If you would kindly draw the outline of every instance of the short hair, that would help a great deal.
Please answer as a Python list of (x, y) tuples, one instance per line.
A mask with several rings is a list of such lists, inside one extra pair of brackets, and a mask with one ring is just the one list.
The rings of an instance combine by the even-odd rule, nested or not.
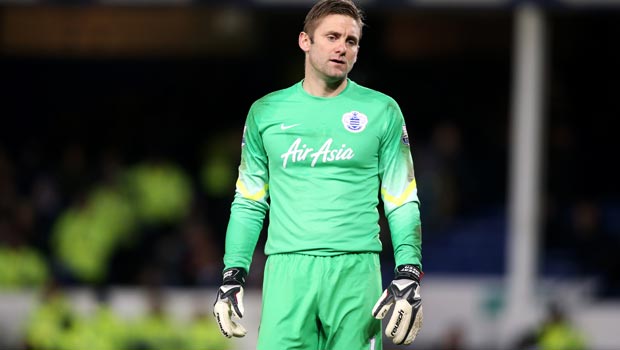
[(365, 15), (361, 9), (355, 5), (355, 3), (351, 0), (319, 0), (308, 12), (304, 21), (303, 31), (306, 33), (312, 38), (319, 21), (329, 15), (336, 14), (348, 16), (354, 19), (358, 23), (360, 30), (360, 37), (361, 35), (361, 31), (365, 24), (364, 23)]

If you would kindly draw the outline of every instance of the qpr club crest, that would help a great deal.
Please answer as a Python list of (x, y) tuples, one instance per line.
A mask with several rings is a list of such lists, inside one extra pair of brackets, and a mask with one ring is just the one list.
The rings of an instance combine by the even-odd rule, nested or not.
[(364, 130), (368, 122), (368, 119), (366, 115), (360, 112), (356, 111), (345, 113), (342, 117), (342, 121), (345, 128), (349, 131), (354, 133), (358, 133)]

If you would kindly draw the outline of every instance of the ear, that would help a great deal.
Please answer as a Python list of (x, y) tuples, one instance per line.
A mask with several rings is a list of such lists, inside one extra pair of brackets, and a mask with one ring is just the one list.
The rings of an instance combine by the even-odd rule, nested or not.
[(302, 51), (307, 52), (310, 50), (311, 44), (311, 40), (308, 34), (304, 32), (300, 32), (298, 40), (299, 46), (302, 50)]

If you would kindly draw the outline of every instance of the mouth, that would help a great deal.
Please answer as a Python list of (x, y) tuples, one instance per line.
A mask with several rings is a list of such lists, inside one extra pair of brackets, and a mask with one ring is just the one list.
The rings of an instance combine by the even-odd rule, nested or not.
[(344, 64), (347, 63), (343, 60), (335, 59), (330, 59), (330, 63), (331, 62), (338, 64)]

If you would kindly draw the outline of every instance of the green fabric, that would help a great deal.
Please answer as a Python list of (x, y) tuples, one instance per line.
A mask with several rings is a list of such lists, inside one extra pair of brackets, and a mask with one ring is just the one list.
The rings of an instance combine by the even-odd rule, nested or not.
[(375, 350), (381, 350), (381, 322), (372, 317), (371, 310), (382, 292), (379, 257), (373, 253), (345, 254), (333, 256), (315, 256), (299, 254), (278, 254), (269, 256), (266, 263), (263, 287), (263, 301), (257, 349), (261, 350), (282, 349), (298, 349), (311, 350), (328, 349), (369, 350), (372, 342)]
[(409, 202), (394, 210), (388, 214), (388, 219), (394, 250), (395, 262), (395, 266), (406, 264), (411, 264), (418, 265), (422, 270), (422, 255), (421, 251), (422, 243), (421, 222), (420, 217), (419, 204), (415, 202)]
[(265, 247), (265, 254), (294, 253), (322, 256), (336, 255), (348, 252), (381, 252), (382, 246), (379, 236), (379, 212), (377, 207), (381, 198), (390, 225), (397, 264), (421, 264), (420, 246), (421, 234), (417, 205), (403, 210), (410, 215), (401, 215), (396, 212), (407, 203), (419, 202), (410, 148), (404, 118), (397, 102), (385, 94), (360, 86), (349, 79), (346, 89), (336, 97), (323, 98), (310, 95), (303, 90), (301, 82), (261, 98), (252, 105), (246, 120), (235, 198), (232, 205), (226, 241), (225, 267), (242, 267), (249, 271), (252, 256), (265, 216), (269, 210), (268, 236)]

